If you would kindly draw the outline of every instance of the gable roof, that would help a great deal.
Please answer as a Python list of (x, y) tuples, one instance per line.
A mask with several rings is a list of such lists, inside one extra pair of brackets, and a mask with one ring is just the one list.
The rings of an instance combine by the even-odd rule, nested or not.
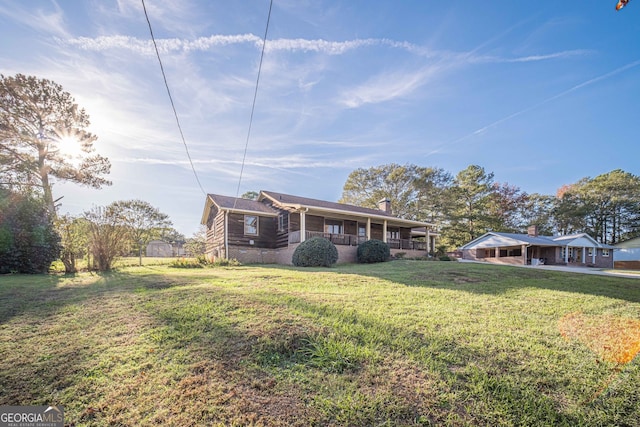
[(558, 236), (531, 236), (527, 234), (492, 232), (488, 232), (481, 236), (462, 246), (461, 249), (480, 248), (487, 248), (503, 246), (531, 245), (534, 246), (547, 246), (551, 247), (564, 246), (611, 248), (609, 245), (600, 244), (586, 233)]
[(381, 210), (363, 207), (342, 203), (332, 202), (269, 191), (261, 191), (258, 200), (271, 200), (274, 205), (297, 210), (306, 208), (321, 212), (373, 218), (381, 220), (387, 220), (390, 224), (399, 225), (407, 227), (425, 227), (433, 225), (425, 222), (403, 219)]
[[(309, 198), (268, 191), (261, 191), (257, 200), (251, 200), (213, 194), (208, 194), (201, 221), (201, 225), (207, 222), (210, 210), (215, 206), (219, 210), (237, 213), (252, 214), (275, 217), (280, 213), (274, 207), (280, 207), (284, 209), (295, 210), (306, 209), (320, 214), (352, 216), (387, 221), (389, 225), (413, 228), (414, 227), (428, 227), (433, 224), (424, 222), (404, 219), (396, 217), (382, 210)], [(262, 202), (266, 200), (271, 201), (274, 208)]]
[(253, 200), (213, 194), (207, 194), (206, 202), (201, 221), (201, 225), (207, 222), (209, 211), (215, 205), (219, 210), (237, 213), (254, 214), (265, 216), (277, 216), (278, 212), (266, 204)]

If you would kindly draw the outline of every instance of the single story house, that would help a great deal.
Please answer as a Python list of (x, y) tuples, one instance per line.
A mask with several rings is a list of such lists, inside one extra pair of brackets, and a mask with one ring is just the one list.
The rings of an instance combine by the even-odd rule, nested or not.
[(161, 240), (153, 240), (148, 243), (146, 250), (146, 257), (172, 257), (185, 256), (186, 252), (182, 243), (176, 243), (172, 244)]
[(616, 250), (615, 251), (614, 262), (615, 268), (626, 269), (640, 269), (640, 236), (620, 243), (615, 245)]
[(355, 262), (358, 244), (367, 240), (376, 239), (388, 242), (392, 255), (403, 251), (408, 256), (427, 256), (435, 247), (435, 234), (432, 224), (399, 218), (391, 214), (390, 203), (387, 199), (380, 202), (380, 210), (267, 191), (260, 191), (257, 201), (212, 194), (207, 195), (201, 223), (207, 226), (206, 255), (209, 259), (235, 259), (244, 263), (268, 263), (291, 264), (294, 250), (302, 242), (313, 237), (322, 237), (336, 244), (339, 254), (338, 262)]
[(461, 247), (463, 259), (515, 265), (536, 265), (541, 264), (556, 265), (589, 266), (604, 268), (613, 268), (613, 247), (599, 243), (594, 239), (585, 233), (559, 236), (540, 236), (536, 226), (530, 226), (526, 234), (491, 232), (486, 233)]

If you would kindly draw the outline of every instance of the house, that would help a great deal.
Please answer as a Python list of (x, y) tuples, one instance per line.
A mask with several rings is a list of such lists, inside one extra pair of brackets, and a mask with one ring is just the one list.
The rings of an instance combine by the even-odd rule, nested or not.
[(339, 255), (339, 262), (355, 262), (358, 243), (371, 239), (377, 239), (389, 243), (392, 255), (403, 251), (408, 256), (427, 256), (434, 248), (436, 236), (432, 224), (399, 218), (392, 215), (389, 200), (380, 201), (380, 209), (373, 209), (267, 191), (260, 191), (257, 201), (212, 194), (207, 195), (201, 223), (207, 226), (207, 245), (206, 254), (209, 259), (236, 259), (244, 263), (268, 263), (291, 264), (293, 252), (300, 243), (312, 237), (320, 237), (328, 239), (336, 245)]
[(587, 234), (576, 234), (560, 236), (540, 236), (536, 226), (530, 226), (526, 234), (491, 232), (486, 233), (461, 247), (463, 259), (515, 265), (535, 265), (542, 264), (557, 265), (590, 266), (605, 268), (613, 268), (613, 246), (601, 244)]
[(173, 248), (171, 244), (160, 240), (153, 240), (148, 243), (146, 250), (146, 257), (173, 257)]
[(615, 249), (614, 264), (615, 268), (626, 269), (640, 269), (640, 236), (620, 243), (615, 245), (616, 251)]

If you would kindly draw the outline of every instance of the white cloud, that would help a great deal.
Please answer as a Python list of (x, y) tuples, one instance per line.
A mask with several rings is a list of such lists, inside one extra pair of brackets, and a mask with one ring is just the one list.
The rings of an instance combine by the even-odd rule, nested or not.
[[(4, 7), (0, 4), (0, 15), (6, 16), (11, 20), (18, 22), (41, 33), (54, 35), (65, 38), (69, 36), (66, 26), (63, 11), (55, 1), (50, 3), (54, 9), (53, 11), (47, 10), (40, 8), (34, 8), (29, 4), (25, 2), (14, 2), (10, 3), (12, 7)], [(21, 7), (21, 5), (27, 5), (27, 7)]]

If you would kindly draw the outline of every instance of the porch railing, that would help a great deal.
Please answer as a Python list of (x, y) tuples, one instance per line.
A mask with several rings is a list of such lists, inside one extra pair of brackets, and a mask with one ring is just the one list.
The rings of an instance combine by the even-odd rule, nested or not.
[[(366, 237), (346, 234), (339, 234), (319, 232), (309, 231), (304, 232), (307, 240), (313, 237), (319, 237), (327, 239), (336, 245), (344, 245), (355, 246), (367, 240)], [(387, 243), (391, 249), (421, 250), (426, 252), (427, 248), (427, 243), (408, 239), (388, 239)], [(289, 233), (289, 244), (301, 243), (300, 242), (301, 231), (294, 231)]]

